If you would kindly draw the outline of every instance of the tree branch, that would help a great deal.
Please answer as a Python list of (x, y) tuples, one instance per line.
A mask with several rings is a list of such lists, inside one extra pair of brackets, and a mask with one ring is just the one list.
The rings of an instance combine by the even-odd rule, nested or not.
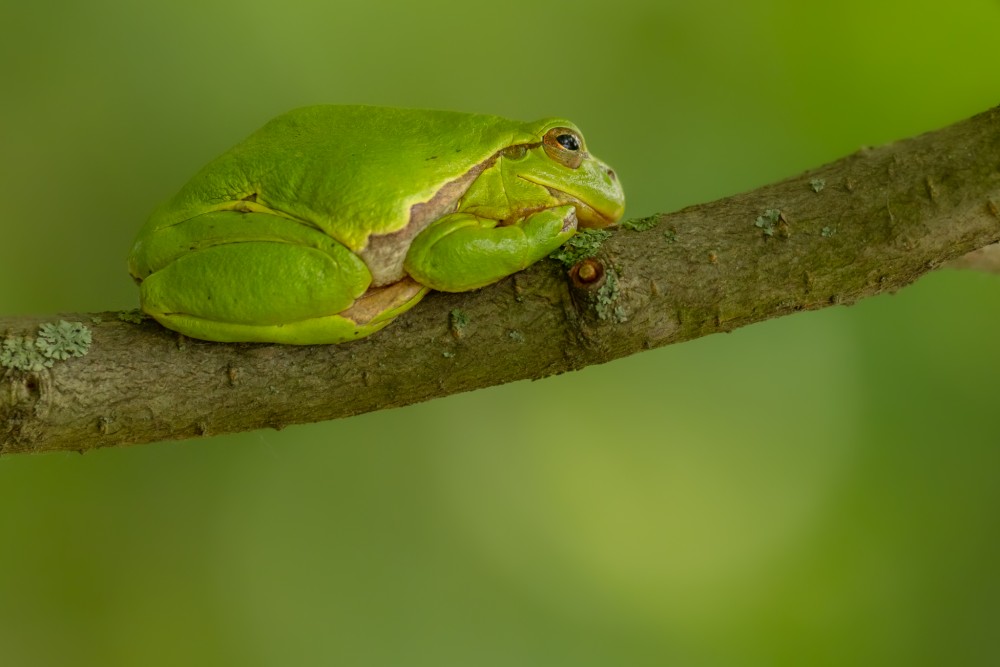
[(0, 330), (8, 337), (35, 336), (40, 323), (64, 320), (84, 322), (93, 331), (90, 352), (36, 372), (0, 367), (0, 453), (76, 450), (241, 431), (338, 418), (526, 378), (539, 378), (802, 310), (855, 302), (860, 298), (900, 288), (943, 263), (1000, 240), (1000, 112), (997, 108), (933, 133), (860, 152), (794, 178), (733, 197), (634, 222), (613, 234), (593, 258), (580, 261), (569, 271), (550, 259), (495, 285), (467, 294), (433, 294), (383, 331), (367, 339), (341, 345), (300, 347), (257, 344), (220, 344), (184, 339), (151, 321), (132, 325), (114, 314), (0, 318)]

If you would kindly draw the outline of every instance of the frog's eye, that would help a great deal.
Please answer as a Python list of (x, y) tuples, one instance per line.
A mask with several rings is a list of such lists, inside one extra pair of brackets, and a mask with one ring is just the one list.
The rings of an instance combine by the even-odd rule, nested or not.
[(568, 150), (573, 151), (578, 151), (580, 147), (578, 138), (572, 134), (561, 134), (556, 137), (556, 141), (562, 146)]
[(569, 168), (578, 168), (586, 155), (583, 145), (583, 141), (578, 132), (572, 129), (563, 127), (558, 127), (550, 130), (543, 136), (543, 144), (546, 154), (552, 159)]

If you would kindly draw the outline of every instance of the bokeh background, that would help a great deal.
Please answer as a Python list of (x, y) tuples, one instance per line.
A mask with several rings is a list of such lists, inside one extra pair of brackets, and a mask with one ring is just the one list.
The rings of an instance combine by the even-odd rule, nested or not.
[[(77, 455), (58, 454), (0, 459), (0, 665), (294, 665), (511, 666), (996, 665), (1000, 660), (1000, 405), (1000, 276), (943, 270), (892, 296), (785, 318), (534, 383), (524, 382), (331, 423)], [(145, 215), (204, 163), (282, 110), (322, 102), (449, 108), (526, 118), (564, 114), (582, 126), (592, 149), (617, 169), (627, 189), (630, 217), (666, 211), (762, 185), (853, 151), (943, 126), (1000, 103), (1000, 1), (679, 2), (667, 0), (344, 3), (184, 0), (162, 3), (92, 0), (5, 5), (0, 55), (0, 310), (4, 315), (128, 309), (137, 302), (123, 259)]]

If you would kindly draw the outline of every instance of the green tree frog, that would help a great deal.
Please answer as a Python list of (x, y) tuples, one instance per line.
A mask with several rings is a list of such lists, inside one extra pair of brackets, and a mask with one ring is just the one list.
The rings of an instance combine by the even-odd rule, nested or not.
[(578, 127), (563, 118), (524, 123), (487, 115), (363, 106), (322, 105), (302, 108), (280, 115), (198, 172), (172, 199), (156, 209), (140, 232), (129, 257), (129, 272), (139, 284), (141, 308), (164, 326), (195, 338), (221, 342), (337, 343), (368, 336), (414, 305), (430, 290), (461, 292), (491, 284), (550, 254), (582, 227), (605, 227), (621, 219), (624, 194), (614, 171), (588, 152)]

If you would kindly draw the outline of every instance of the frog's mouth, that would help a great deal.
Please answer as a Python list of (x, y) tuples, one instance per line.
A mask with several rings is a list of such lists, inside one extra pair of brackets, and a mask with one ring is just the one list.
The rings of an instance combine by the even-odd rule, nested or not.
[(547, 186), (544, 186), (551, 196), (563, 205), (571, 205), (575, 206), (579, 226), (585, 228), (601, 228), (613, 225), (620, 219), (623, 211), (620, 206), (611, 211), (603, 211), (585, 202), (570, 194)]

